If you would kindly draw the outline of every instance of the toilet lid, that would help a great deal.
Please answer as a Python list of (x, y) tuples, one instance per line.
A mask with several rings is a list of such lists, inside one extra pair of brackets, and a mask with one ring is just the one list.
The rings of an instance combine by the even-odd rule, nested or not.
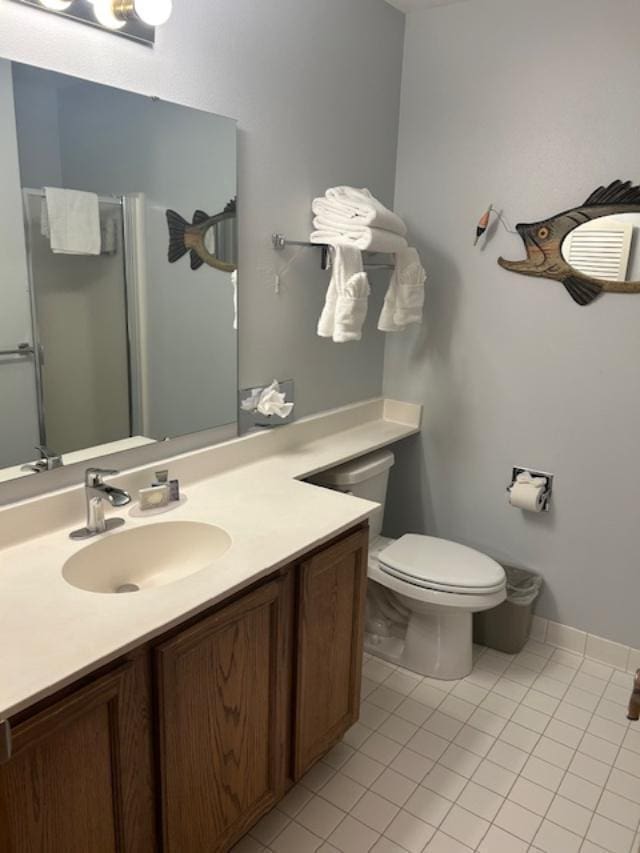
[(379, 553), (379, 565), (382, 570), (415, 585), (447, 592), (463, 592), (480, 594), (494, 592), (504, 588), (506, 581), (504, 569), (493, 559), (473, 549), (444, 539), (412, 534), (407, 534)]

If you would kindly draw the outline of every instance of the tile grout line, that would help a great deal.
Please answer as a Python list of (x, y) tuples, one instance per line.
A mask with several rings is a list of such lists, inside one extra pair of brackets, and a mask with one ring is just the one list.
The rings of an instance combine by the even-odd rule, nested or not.
[[(544, 662), (542, 669), (534, 669), (526, 665), (526, 662), (518, 661), (519, 655), (508, 656), (508, 661), (502, 670), (498, 672), (492, 669), (485, 670), (481, 664), (482, 659), (490, 650), (484, 647), (478, 656), (474, 661), (474, 672), (476, 667), (480, 668), (484, 672), (489, 673), (496, 678), (492, 685), (488, 688), (482, 684), (473, 681), (472, 677), (473, 671), (469, 677), (469, 682), (472, 686), (484, 691), (485, 695), (479, 702), (472, 702), (461, 697), (454, 697), (466, 702), (475, 708), (466, 720), (461, 720), (456, 717), (450, 717), (460, 724), (460, 731), (467, 726), (475, 731), (492, 738), (494, 744), (501, 739), (501, 736), (505, 728), (511, 723), (518, 725), (538, 736), (536, 741), (528, 751), (524, 750), (519, 747), (513, 747), (527, 753), (527, 761), (533, 756), (533, 752), (536, 748), (542, 738), (546, 736), (545, 733), (550, 724), (555, 719), (555, 712), (560, 705), (564, 702), (573, 706), (573, 703), (565, 698), (574, 681), (579, 673), (588, 674), (583, 672), (583, 667), (586, 661), (592, 660), (610, 670), (607, 680), (591, 675), (591, 676), (604, 683), (605, 687), (598, 697), (598, 701), (594, 710), (590, 712), (588, 725), (582, 731), (582, 735), (577, 746), (572, 749), (572, 758), (567, 767), (564, 771), (558, 787), (555, 791), (550, 791), (553, 795), (553, 799), (542, 818), (541, 823), (548, 819), (546, 816), (550, 809), (566, 776), (570, 773), (569, 769), (571, 762), (579, 750), (579, 748), (587, 734), (591, 734), (588, 729), (595, 717), (598, 716), (597, 709), (603, 700), (607, 687), (613, 683), (613, 679), (616, 672), (626, 673), (618, 668), (577, 653), (571, 650), (567, 650), (536, 640), (535, 642), (541, 645), (547, 645), (554, 650), (550, 656), (539, 655), (536, 650), (528, 649), (523, 649), (522, 653), (530, 654), (540, 659), (540, 662)], [(415, 699), (412, 700), (423, 706), (428, 712), (428, 716), (421, 725), (417, 725), (396, 713), (398, 708), (406, 699), (412, 699), (413, 695), (416, 691), (428, 679), (417, 677), (415, 679), (416, 683), (409, 693), (401, 692), (391, 687), (386, 688), (395, 693), (402, 699), (392, 710), (376, 705), (375, 702), (368, 702), (374, 707), (386, 714), (385, 718), (375, 729), (371, 729), (367, 724), (361, 723), (362, 727), (369, 732), (357, 748), (352, 747), (347, 744), (352, 753), (346, 760), (336, 767), (324, 761), (322, 762), (332, 774), (318, 791), (306, 787), (301, 779), (301, 783), (311, 796), (309, 803), (314, 796), (318, 796), (324, 801), (337, 808), (341, 811), (344, 811), (322, 795), (322, 791), (337, 774), (342, 772), (342, 769), (345, 765), (354, 755), (358, 754), (367, 741), (370, 740), (372, 735), (377, 733), (389, 740), (399, 747), (399, 753), (405, 749), (414, 752), (411, 748), (407, 746), (413, 735), (407, 741), (403, 742), (387, 735), (382, 734), (379, 730), (390, 718), (397, 717), (408, 724), (416, 727), (416, 733), (422, 730), (430, 733), (441, 738), (448, 743), (445, 751), (452, 745), (456, 746), (461, 749), (467, 749), (455, 743), (455, 739), (458, 733), (452, 738), (442, 736), (425, 728), (425, 724), (430, 720), (439, 709), (449, 696), (453, 696), (454, 691), (458, 685), (464, 683), (467, 679), (459, 679), (456, 685), (445, 691), (441, 690), (439, 686), (432, 685), (430, 679), (428, 684), (443, 693), (443, 697), (434, 708), (431, 704), (425, 704)], [(378, 762), (384, 768), (372, 782), (367, 786), (361, 784), (363, 783), (358, 782), (364, 789), (352, 806), (349, 811), (343, 813), (343, 817), (329, 835), (333, 834), (351, 814), (352, 811), (368, 792), (374, 793), (381, 798), (397, 809), (396, 816), (402, 811), (406, 811), (405, 806), (410, 796), (402, 806), (390, 800), (382, 794), (372, 791), (379, 778), (388, 770), (397, 773), (408, 781), (415, 785), (414, 793), (419, 788), (423, 787), (424, 780), (434, 767), (439, 766), (449, 770), (446, 766), (440, 763), (440, 759), (444, 753), (444, 751), (436, 761), (420, 753), (415, 753), (422, 758), (432, 762), (432, 767), (419, 782), (405, 775), (401, 772), (391, 767), (391, 763)], [(514, 702), (515, 706), (509, 717), (505, 718), (500, 715), (481, 707), (486, 698), (494, 692), (495, 685), (503, 678), (512, 683), (525, 690), (522, 698), (518, 701), (511, 699), (509, 701)], [(566, 667), (573, 670), (573, 674), (569, 682), (565, 682), (555, 679), (550, 675), (546, 675), (544, 671), (549, 664), (553, 662), (554, 655), (556, 650), (568, 652), (575, 657), (580, 659), (580, 664), (577, 668), (571, 667)], [(521, 707), (524, 707), (549, 717), (549, 719), (541, 733), (513, 720), (514, 716)], [(477, 710), (485, 710), (487, 714), (490, 714), (501, 719), (505, 723), (497, 735), (477, 728), (469, 721)], [(524, 704), (525, 700), (531, 691), (540, 693), (556, 701), (557, 703), (553, 713), (549, 714), (545, 711), (541, 711), (534, 706)], [(395, 674), (405, 674), (403, 668), (384, 662), (385, 666), (389, 667), (389, 671), (381, 681), (369, 678), (369, 680), (373, 686), (367, 695), (363, 697), (363, 701), (367, 701), (370, 695), (379, 688), (384, 686), (389, 679)], [(320, 844), (331, 843), (326, 839), (320, 838), (312, 831), (302, 824), (298, 822), (297, 818), (306, 806), (304, 806), (292, 817), (284, 812), (280, 813), (288, 820), (283, 828), (270, 843), (272, 843), (289, 827), (291, 823), (295, 823), (303, 828), (317, 839), (319, 840)], [(507, 672), (514, 664), (531, 672), (535, 677), (531, 683), (525, 684), (508, 677)], [(542, 676), (546, 677), (563, 688), (561, 695), (549, 694), (537, 687), (535, 682)], [(503, 795), (489, 789), (477, 782), (473, 783), (486, 790), (502, 798), (502, 806), (508, 799), (514, 787), (521, 778), (527, 781), (520, 771), (515, 775), (515, 779), (505, 795)], [(615, 766), (615, 762), (623, 748), (623, 743), (621, 743), (618, 748), (614, 762), (609, 771), (606, 782), (601, 786), (601, 793), (598, 803), (592, 811), (592, 816), (589, 827), (596, 814), (596, 809), (606, 789), (606, 783), (608, 781)], [(459, 799), (472, 781), (472, 777), (465, 777), (465, 782), (464, 786), (460, 791), (455, 801), (451, 801), (448, 797), (444, 797), (450, 804), (447, 814), (450, 812), (454, 805), (458, 804)], [(377, 833), (378, 838), (374, 845), (377, 844), (382, 837), (389, 838), (385, 834), (388, 828), (395, 819), (395, 815), (382, 833), (376, 829), (363, 822), (371, 831)], [(443, 830), (423, 820), (422, 822), (434, 830), (434, 834), (440, 832), (450, 838), (454, 838)], [(494, 820), (488, 821), (489, 826), (477, 845), (481, 846), (485, 837), (492, 827), (498, 825), (494, 823), (495, 815)], [(459, 808), (476, 818), (487, 820), (462, 806), (458, 805)], [(487, 759), (488, 752), (484, 756), (469, 750), (465, 750), (483, 761)], [(629, 831), (633, 832), (629, 827), (616, 821), (611, 821)], [(533, 812), (525, 807), (520, 806), (536, 817), (541, 818), (539, 814)], [(572, 831), (552, 821), (550, 822), (566, 831)], [(606, 717), (600, 718), (608, 722), (615, 722)], [(365, 660), (379, 660), (374, 657), (369, 657)], [(414, 678), (414, 673), (408, 673), (409, 678)], [(501, 741), (511, 746), (515, 746), (507, 741)], [(586, 709), (575, 706), (579, 710), (586, 711)], [(563, 770), (563, 768), (552, 764), (559, 770)], [(531, 845), (535, 842), (523, 842)], [(444, 712), (440, 711), (443, 715), (450, 716)], [(366, 757), (371, 758), (365, 753), (361, 753)], [(603, 738), (598, 738), (607, 742), (610, 742)], [(415, 817), (411, 811), (407, 813)], [(561, 720), (565, 725), (571, 725)], [(593, 738), (600, 736), (592, 734)], [(510, 698), (503, 696), (501, 698), (505, 699)], [(580, 838), (578, 833), (573, 834)], [(583, 842), (586, 836), (586, 834), (582, 838)], [(554, 738), (549, 738), (557, 743)], [(629, 731), (629, 725), (625, 726)], [(502, 696), (498, 692), (497, 696)], [(518, 805), (515, 801), (510, 801)], [(428, 847), (430, 842), (426, 842)], [(589, 693), (592, 691), (584, 691)], [(578, 803), (575, 805), (583, 805)]]

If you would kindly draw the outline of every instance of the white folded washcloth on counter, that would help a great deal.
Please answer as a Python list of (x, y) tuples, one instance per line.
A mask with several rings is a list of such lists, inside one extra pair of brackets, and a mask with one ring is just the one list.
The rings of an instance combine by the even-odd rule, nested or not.
[(370, 289), (368, 278), (363, 269), (362, 254), (357, 248), (337, 243), (333, 248), (332, 276), (327, 293), (325, 304), (318, 325), (317, 332), (319, 336), (333, 339), (337, 343), (341, 343), (361, 340), (363, 327), (367, 314)]
[(101, 255), (101, 234), (98, 198), (97, 194), (59, 188), (45, 187), (46, 214), (51, 250), (57, 254), (84, 255)]
[(319, 198), (314, 201), (312, 206), (314, 215), (331, 220), (335, 219), (337, 225), (343, 225), (366, 226), (390, 231), (404, 237), (407, 233), (406, 225), (400, 217), (377, 200), (368, 189), (359, 189), (347, 186), (338, 186), (327, 190), (324, 197)]
[(402, 330), (411, 324), (418, 324), (422, 323), (425, 294), (426, 273), (418, 253), (415, 248), (406, 248), (396, 254), (396, 268), (392, 276), (378, 323), (378, 330), (385, 332), (396, 332)]
[[(312, 243), (335, 245), (340, 244), (353, 247), (361, 251), (388, 253), (394, 254), (408, 247), (407, 240), (399, 235), (389, 231), (365, 226), (348, 230), (337, 230), (326, 225), (316, 217), (314, 221), (314, 230), (310, 238)], [(317, 224), (322, 224), (321, 228), (317, 228)]]

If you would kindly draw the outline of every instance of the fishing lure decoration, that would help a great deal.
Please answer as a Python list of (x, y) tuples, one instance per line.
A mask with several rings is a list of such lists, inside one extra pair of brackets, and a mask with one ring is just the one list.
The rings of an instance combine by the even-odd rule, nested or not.
[(493, 211), (493, 205), (490, 205), (489, 207), (482, 216), (479, 221), (476, 230), (476, 234), (474, 242), (474, 246), (478, 246), (477, 245), (480, 239), (486, 232), (489, 226), (491, 215)]

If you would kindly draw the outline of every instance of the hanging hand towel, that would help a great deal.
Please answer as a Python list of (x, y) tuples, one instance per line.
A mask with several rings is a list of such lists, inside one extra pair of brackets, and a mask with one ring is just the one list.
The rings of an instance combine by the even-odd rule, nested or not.
[(422, 265), (418, 252), (413, 248), (407, 248), (396, 254), (396, 268), (393, 274), (378, 323), (378, 330), (386, 332), (395, 332), (403, 330), (408, 325), (422, 323), (425, 294), (426, 273)]
[(374, 228), (365, 227), (354, 229), (350, 231), (340, 231), (328, 225), (316, 217), (314, 221), (314, 230), (311, 235), (311, 242), (322, 244), (332, 244), (339, 243), (343, 245), (351, 246), (361, 251), (388, 253), (394, 254), (407, 248), (408, 244), (405, 238), (392, 232)]
[(58, 254), (83, 255), (99, 255), (101, 251), (101, 240), (98, 196), (93, 193), (46, 187), (45, 191), (51, 250)]
[(318, 325), (318, 335), (322, 337), (330, 337), (337, 343), (361, 340), (363, 325), (367, 314), (370, 289), (368, 278), (363, 269), (361, 253), (353, 247), (336, 244), (333, 249), (333, 257), (332, 276), (323, 310)]
[(346, 186), (340, 186), (327, 190), (324, 198), (316, 199), (313, 205), (314, 215), (328, 217), (334, 217), (356, 226), (368, 226), (390, 231), (406, 237), (407, 231), (406, 226), (402, 219), (386, 207), (373, 196), (368, 189), (358, 189)]

